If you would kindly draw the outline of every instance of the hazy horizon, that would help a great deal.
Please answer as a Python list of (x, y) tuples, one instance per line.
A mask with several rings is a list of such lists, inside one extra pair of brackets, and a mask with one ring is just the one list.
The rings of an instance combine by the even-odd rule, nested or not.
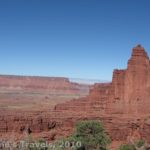
[(7, 76), (22, 77), (43, 77), (48, 78), (46, 77), (50, 78), (48, 77), (53, 78), (68, 78), (70, 82), (73, 82), (83, 84), (87, 84), (102, 83), (108, 83), (112, 81), (110, 80), (105, 80), (101, 79), (103, 80), (98, 79), (94, 79), (82, 78), (74, 78), (62, 76), (46, 76), (32, 75), (25, 75), (11, 74), (0, 74), (0, 76)]

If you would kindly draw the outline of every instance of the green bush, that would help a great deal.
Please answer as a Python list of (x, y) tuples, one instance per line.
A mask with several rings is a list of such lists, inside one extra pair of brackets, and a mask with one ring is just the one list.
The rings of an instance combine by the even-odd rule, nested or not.
[(120, 146), (119, 150), (139, 150), (141, 147), (143, 150), (147, 150), (147, 147), (145, 145), (145, 141), (141, 139), (141, 140), (138, 141), (132, 144), (124, 144)]
[(126, 144), (124, 144), (120, 146), (119, 150), (136, 150), (134, 146), (135, 145)]
[[(103, 124), (99, 121), (81, 121), (76, 124), (76, 129), (75, 133), (71, 136), (69, 138), (65, 139), (65, 141), (69, 141), (71, 144), (72, 149), (77, 150), (106, 150), (108, 146), (111, 142), (110, 138), (108, 136), (105, 131)], [(81, 142), (81, 146), (80, 144)]]
[(139, 149), (140, 148), (145, 145), (145, 140), (142, 139), (140, 140), (137, 142), (136, 141), (136, 145)]
[(78, 123), (77, 122), (76, 131), (76, 137), (79, 139), (86, 149), (99, 149), (101, 148), (106, 149), (107, 145), (110, 144), (110, 139), (107, 135), (105, 131), (104, 127), (102, 123), (98, 121), (82, 121)]

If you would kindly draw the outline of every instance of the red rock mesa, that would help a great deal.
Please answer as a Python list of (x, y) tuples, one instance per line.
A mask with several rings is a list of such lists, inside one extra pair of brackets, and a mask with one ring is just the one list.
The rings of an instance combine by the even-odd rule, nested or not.
[(66, 94), (73, 93), (82, 94), (82, 92), (88, 93), (88, 86), (80, 84), (70, 82), (68, 78), (58, 77), (38, 77), (32, 76), (34, 77), (28, 76), (20, 76), (4, 75), (0, 75), (0, 89), (12, 90), (16, 90), (20, 91), (24, 90), (29, 91), (40, 91), (49, 93), (53, 93), (60, 94), (58, 93)]

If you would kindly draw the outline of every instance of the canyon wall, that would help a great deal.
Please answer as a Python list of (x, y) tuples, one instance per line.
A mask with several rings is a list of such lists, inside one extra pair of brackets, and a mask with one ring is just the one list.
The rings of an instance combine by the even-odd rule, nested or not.
[(128, 62), (128, 65), (126, 70), (115, 70), (113, 74), (113, 78), (112, 82), (111, 91), (112, 92), (109, 96), (109, 100), (108, 108), (110, 111), (110, 113), (137, 114), (137, 115), (148, 114), (150, 113), (150, 105), (149, 101), (150, 93), (150, 61), (148, 56), (144, 48), (140, 45), (136, 46), (138, 47), (133, 48), (132, 55)]
[(58, 93), (64, 94), (69, 93), (67, 94), (72, 93), (79, 94), (84, 93), (88, 93), (89, 89), (88, 85), (81, 84), (70, 82), (68, 78), (58, 77), (48, 77), (24, 76), (20, 76), (4, 75), (0, 75), (0, 89), (11, 90), (16, 90), (20, 91), (24, 90), (29, 91), (40, 91), (44, 92), (53, 93), (60, 94)]

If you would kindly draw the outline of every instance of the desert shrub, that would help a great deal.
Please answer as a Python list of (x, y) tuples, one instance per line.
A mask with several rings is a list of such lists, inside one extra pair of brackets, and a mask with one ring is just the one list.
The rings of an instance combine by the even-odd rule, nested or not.
[(145, 145), (145, 140), (142, 139), (140, 140), (135, 143), (138, 148), (140, 148)]
[(120, 146), (119, 150), (136, 150), (134, 145), (128, 144), (124, 144)]
[(82, 121), (78, 123), (77, 124), (76, 129), (76, 133), (75, 135), (78, 140), (81, 141), (82, 144), (85, 149), (106, 149), (108, 144), (110, 143), (110, 139), (106, 133), (104, 127), (102, 123), (98, 121)]
[(64, 144), (64, 149), (66, 150), (66, 143), (64, 142), (69, 142), (70, 144), (71, 149), (78, 150), (106, 150), (111, 141), (107, 134), (106, 133), (103, 124), (99, 121), (81, 121), (76, 124), (76, 128), (75, 133), (71, 136), (63, 140)]
[(148, 150), (149, 149), (149, 145), (148, 145), (144, 142), (146, 141), (142, 139), (138, 141), (131, 144), (124, 144), (120, 146), (119, 150)]

